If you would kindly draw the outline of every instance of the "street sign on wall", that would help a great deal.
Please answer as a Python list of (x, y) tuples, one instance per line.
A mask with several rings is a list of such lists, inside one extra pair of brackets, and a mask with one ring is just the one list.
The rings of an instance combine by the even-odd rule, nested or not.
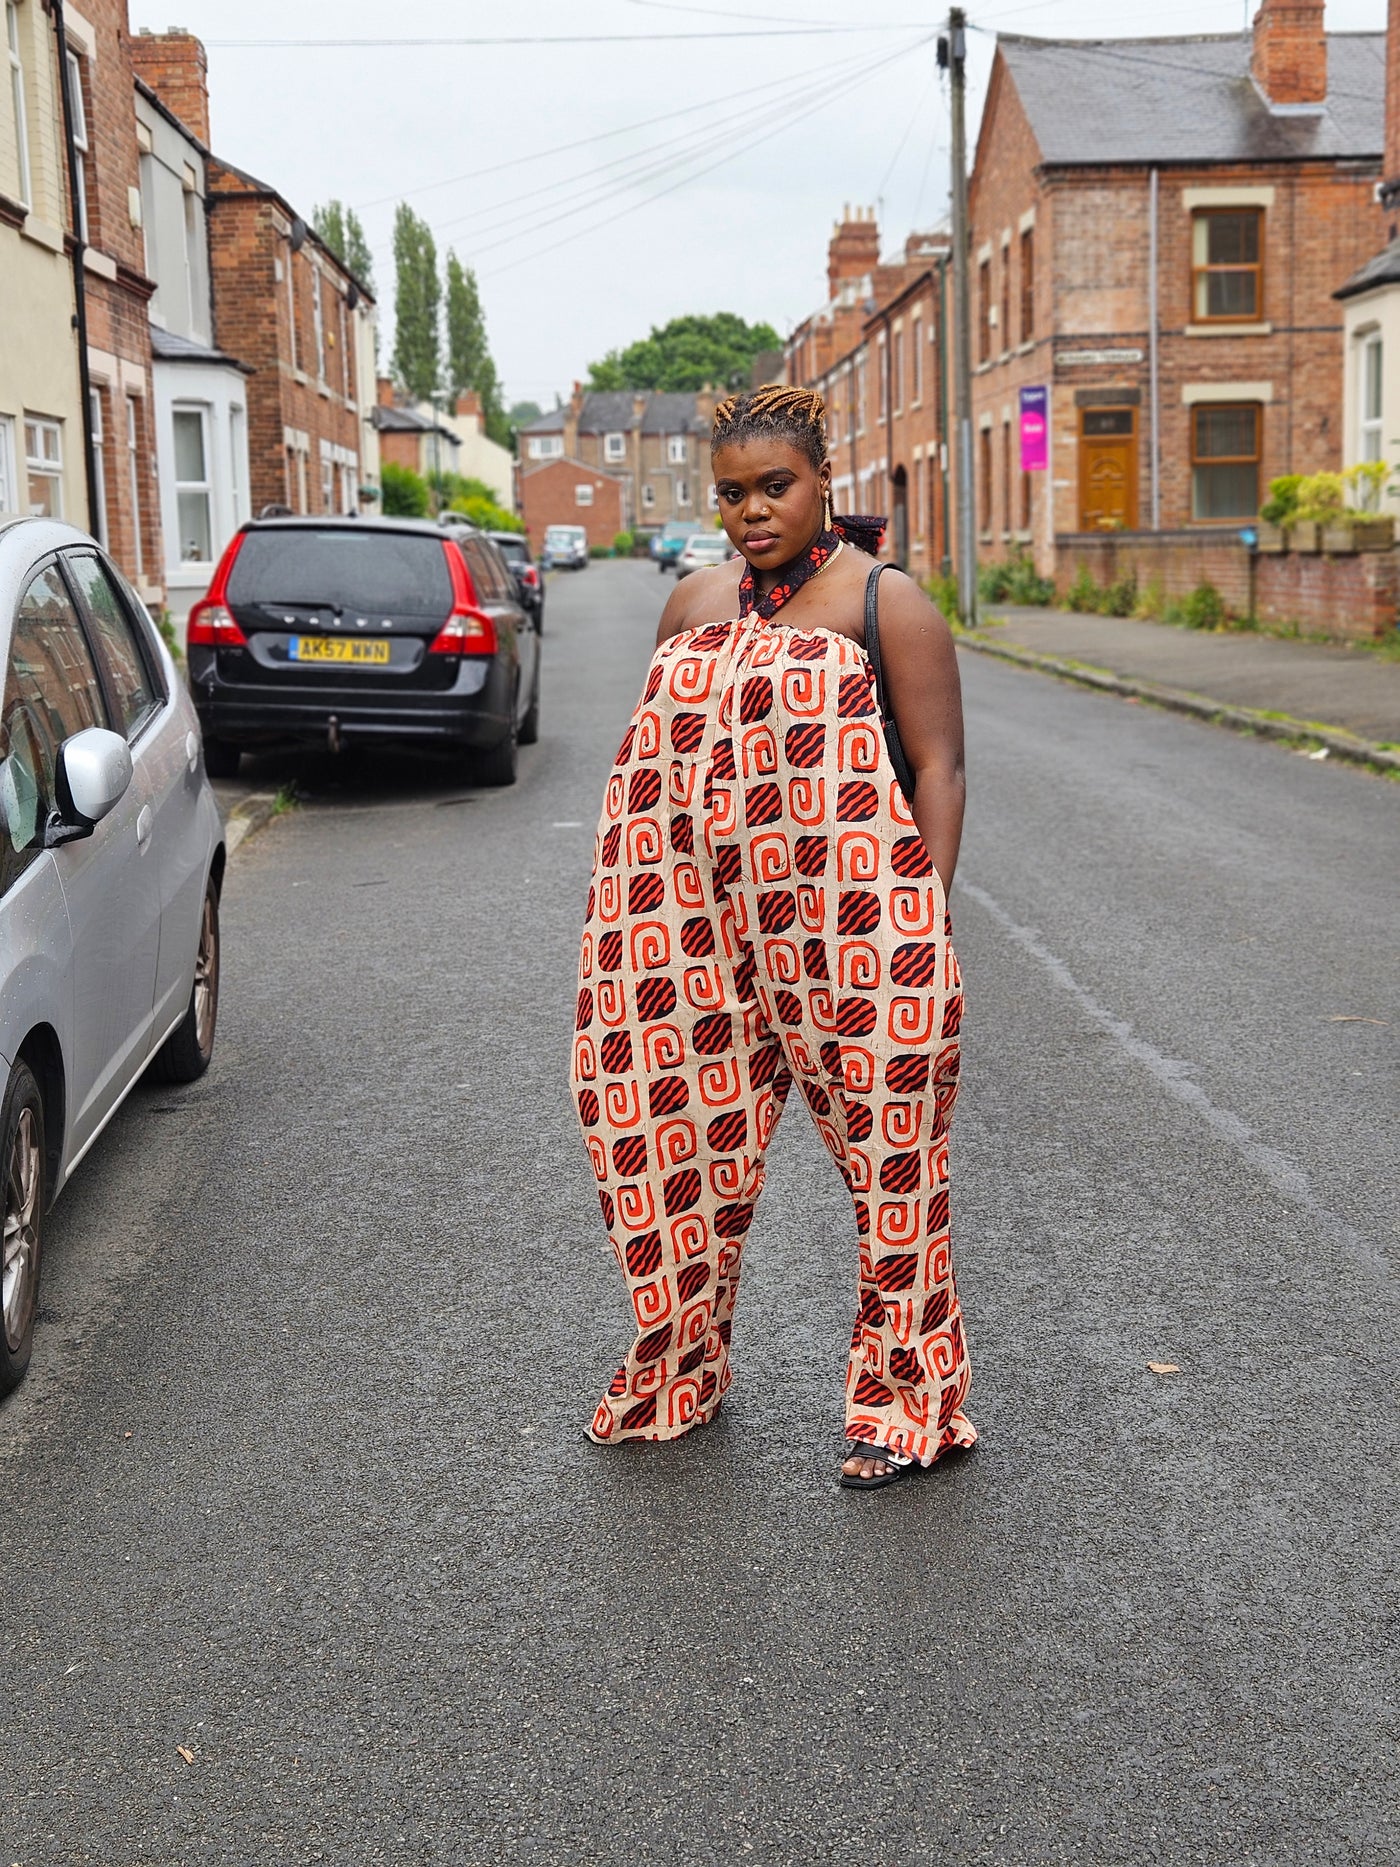
[(1020, 463), (1022, 472), (1045, 470), (1048, 466), (1048, 389), (1043, 385), (1026, 385), (1019, 389), (1020, 427)]

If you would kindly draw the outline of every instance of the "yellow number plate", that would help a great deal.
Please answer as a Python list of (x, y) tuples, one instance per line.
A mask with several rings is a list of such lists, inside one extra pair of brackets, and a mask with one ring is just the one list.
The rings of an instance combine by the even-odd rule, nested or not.
[(289, 643), (288, 658), (300, 662), (330, 662), (386, 665), (392, 659), (388, 640), (327, 637), (292, 637)]

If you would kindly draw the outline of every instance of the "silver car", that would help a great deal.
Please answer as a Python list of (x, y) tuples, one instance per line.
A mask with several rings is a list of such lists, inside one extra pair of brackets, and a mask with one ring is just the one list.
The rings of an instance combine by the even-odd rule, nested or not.
[(724, 531), (712, 530), (695, 533), (687, 539), (676, 561), (676, 573), (679, 580), (700, 569), (725, 563), (738, 555)]
[(219, 977), (218, 903), (225, 856), (219, 813), (206, 777), (197, 719), (187, 691), (146, 612), (103, 550), (75, 527), (45, 518), (0, 519), (0, 631), (5, 667), (0, 731), (0, 1171), (3, 1175), (3, 1259), (1, 1267), (0, 1393), (17, 1384), (29, 1362), (37, 1301), (44, 1213), (146, 1068), (165, 1081), (191, 1081), (207, 1069), (214, 1043)]

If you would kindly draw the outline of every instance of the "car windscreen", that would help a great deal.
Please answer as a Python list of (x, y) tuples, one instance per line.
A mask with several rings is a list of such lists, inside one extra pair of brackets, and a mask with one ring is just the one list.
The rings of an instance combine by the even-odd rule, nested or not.
[(546, 540), (558, 543), (569, 543), (585, 537), (584, 529), (580, 527), (564, 526), (554, 526), (548, 528), (546, 532)]
[(686, 522), (680, 521), (668, 521), (663, 529), (662, 536), (666, 538), (685, 538), (693, 534), (694, 527)]
[(232, 567), (227, 590), (229, 604), (320, 605), (367, 614), (443, 616), (452, 608), (452, 587), (442, 540), (417, 534), (343, 528), (320, 530), (309, 527), (256, 531), (246, 534)]

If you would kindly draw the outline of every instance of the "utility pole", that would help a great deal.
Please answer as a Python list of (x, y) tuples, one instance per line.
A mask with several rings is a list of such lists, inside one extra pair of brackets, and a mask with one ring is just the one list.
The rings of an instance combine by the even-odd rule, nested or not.
[(977, 542), (972, 427), (968, 200), (965, 112), (965, 12), (959, 8), (950, 8), (947, 38), (938, 42), (939, 63), (950, 71), (951, 97), (952, 224), (955, 346), (954, 357), (954, 467), (957, 501), (957, 548), (955, 553), (961, 618), (966, 627), (977, 624)]

